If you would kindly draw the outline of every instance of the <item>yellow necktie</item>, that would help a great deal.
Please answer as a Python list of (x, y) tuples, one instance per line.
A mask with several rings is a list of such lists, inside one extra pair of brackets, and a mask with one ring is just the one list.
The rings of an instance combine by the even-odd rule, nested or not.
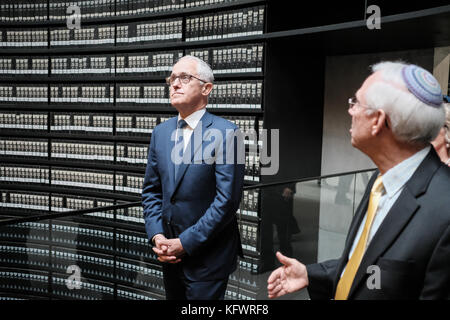
[(346, 300), (350, 291), (353, 281), (360, 264), (365, 251), (368, 235), (376, 212), (383, 188), (381, 174), (375, 181), (371, 191), (367, 212), (367, 216), (364, 228), (354, 251), (350, 259), (347, 264), (345, 271), (338, 283), (335, 296), (335, 300)]

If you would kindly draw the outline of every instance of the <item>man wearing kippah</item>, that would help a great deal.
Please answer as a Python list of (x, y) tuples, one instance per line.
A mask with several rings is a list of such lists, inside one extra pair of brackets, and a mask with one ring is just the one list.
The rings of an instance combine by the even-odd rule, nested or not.
[(311, 299), (334, 299), (339, 300), (362, 299), (450, 299), (450, 168), (442, 163), (430, 143), (437, 135), (444, 122), (443, 96), (439, 84), (429, 72), (420, 67), (396, 62), (383, 62), (372, 66), (373, 72), (365, 81), (354, 97), (349, 99), (349, 113), (352, 117), (351, 144), (370, 157), (378, 168), (372, 177), (351, 223), (341, 258), (306, 266), (294, 259), (286, 257), (278, 252), (277, 256), (283, 266), (273, 271), (268, 280), (268, 296), (273, 298), (307, 287)]

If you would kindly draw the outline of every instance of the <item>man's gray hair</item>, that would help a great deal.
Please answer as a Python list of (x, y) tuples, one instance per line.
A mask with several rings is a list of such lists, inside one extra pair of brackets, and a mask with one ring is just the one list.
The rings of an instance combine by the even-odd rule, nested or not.
[(189, 60), (193, 60), (197, 62), (197, 74), (199, 78), (208, 82), (213, 83), (214, 81), (214, 77), (213, 72), (211, 68), (208, 63), (207, 63), (203, 60), (197, 57), (191, 55), (187, 55), (182, 57), (175, 63), (175, 64), (182, 60), (189, 59)]
[[(365, 97), (368, 106), (374, 109), (380, 109), (384, 110), (390, 121), (390, 125), (391, 129), (398, 140), (403, 142), (420, 143), (427, 143), (435, 139), (443, 125), (445, 120), (445, 111), (442, 103), (438, 108), (425, 104), (413, 95), (407, 88), (402, 76), (402, 70), (407, 64), (400, 62), (381, 62), (372, 66), (372, 72), (376, 72), (380, 71), (381, 77), (379, 81), (375, 81), (366, 91)], [(375, 111), (368, 109), (368, 114)]]

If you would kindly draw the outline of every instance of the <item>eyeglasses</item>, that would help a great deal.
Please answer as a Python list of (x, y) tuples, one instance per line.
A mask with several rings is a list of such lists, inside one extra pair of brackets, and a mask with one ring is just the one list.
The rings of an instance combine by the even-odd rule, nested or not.
[(200, 81), (207, 83), (208, 81), (203, 80), (190, 74), (186, 73), (181, 73), (181, 74), (177, 76), (175, 75), (171, 75), (171, 76), (166, 78), (166, 82), (169, 86), (174, 84), (177, 78), (178, 79), (179, 79), (182, 84), (187, 84), (190, 82), (191, 78), (194, 78)]
[[(371, 107), (360, 104), (356, 97), (352, 97), (348, 99), (349, 109), (351, 109), (357, 104), (362, 107), (368, 109), (372, 109)], [(389, 125), (387, 120), (386, 118), (385, 123), (386, 127), (389, 128)]]
[(348, 99), (349, 109), (353, 108), (353, 107), (357, 104), (364, 108), (368, 108), (371, 109), (369, 108), (371, 107), (360, 104), (356, 97), (352, 97)]

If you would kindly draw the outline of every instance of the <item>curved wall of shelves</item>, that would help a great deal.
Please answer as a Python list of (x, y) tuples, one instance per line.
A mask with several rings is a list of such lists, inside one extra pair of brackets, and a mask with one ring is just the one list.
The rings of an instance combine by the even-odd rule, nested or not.
[[(256, 131), (263, 127), (264, 41), (257, 40), (264, 33), (265, 1), (247, 0), (225, 1), (165, 1), (117, 0), (77, 1), (82, 13), (80, 29), (67, 29), (65, 9), (69, 1), (35, 1), (31, 8), (9, 2), (0, 5), (0, 46), (2, 53), (0, 60), (0, 211), (3, 217), (24, 217), (34, 214), (62, 213), (123, 203), (127, 201), (139, 201), (151, 132), (156, 125), (176, 115), (176, 111), (170, 106), (165, 78), (176, 60), (186, 54), (198, 56), (210, 64), (216, 77), (214, 94), (209, 99), (208, 110), (231, 120), (245, 131)], [(27, 291), (29, 295), (55, 299), (164, 299), (161, 266), (151, 251), (143, 225), (142, 207), (133, 207), (112, 211), (102, 211), (73, 218), (63, 218), (0, 228), (0, 250), (6, 254), (0, 261), (0, 290), (19, 298)], [(250, 264), (241, 262), (241, 267), (230, 279), (227, 298), (240, 298), (240, 287), (244, 286), (250, 297), (256, 297), (256, 284), (250, 285), (240, 275)], [(71, 264), (82, 268), (86, 284), (79, 290), (69, 291), (66, 286), (66, 270)], [(259, 181), (259, 155), (247, 152), (246, 157), (246, 180), (249, 185)], [(257, 232), (258, 218), (243, 214), (242, 226), (247, 234)], [(245, 245), (246, 259), (257, 269), (258, 257), (257, 244)], [(34, 281), (38, 289), (25, 290)], [(15, 275), (9, 271), (12, 267), (20, 271)], [(241, 212), (248, 212), (243, 202)], [(248, 146), (259, 141), (247, 141)], [(15, 281), (24, 285), (14, 286)]]
[[(320, 175), (323, 98), (327, 55), (394, 50), (450, 44), (448, 33), (435, 31), (448, 30), (450, 6), (436, 7), (425, 5), (417, 12), (406, 12), (382, 18), (383, 29), (368, 34), (362, 8), (353, 8), (341, 17), (320, 8), (320, 18), (301, 8), (287, 10), (283, 1), (259, 0), (99, 0), (95, 1), (25, 0), (1, 2), (0, 9), (0, 211), (1, 217), (24, 217), (37, 214), (66, 213), (72, 210), (82, 210), (139, 201), (147, 149), (153, 127), (177, 114), (169, 103), (164, 79), (170, 71), (171, 65), (182, 55), (191, 54), (206, 60), (214, 70), (216, 85), (207, 110), (236, 123), (245, 132), (257, 132), (257, 141), (247, 141), (245, 184), (250, 185), (290, 176)], [(102, 210), (71, 219), (63, 218), (0, 228), (0, 299), (163, 299), (160, 266), (152, 255), (144, 229), (141, 206), (114, 210)], [(271, 225), (260, 205), (266, 195), (259, 189), (246, 189), (237, 213), (245, 256), (239, 260), (238, 270), (230, 276), (226, 299), (253, 299), (265, 297), (264, 286), (257, 280), (264, 263), (262, 238)], [(273, 177), (260, 177), (259, 153), (251, 152), (251, 145), (261, 146), (260, 128), (281, 128), (285, 126), (290, 139), (281, 138), (280, 175)], [(76, 291), (67, 289), (67, 267), (80, 264), (85, 270), (82, 287)], [(81, 8), (81, 29), (68, 29), (65, 10), (69, 2), (76, 2)], [(300, 50), (294, 50), (294, 40), (300, 44)], [(298, 148), (291, 148), (294, 137)], [(19, 6), (28, 1), (33, 6)]]

